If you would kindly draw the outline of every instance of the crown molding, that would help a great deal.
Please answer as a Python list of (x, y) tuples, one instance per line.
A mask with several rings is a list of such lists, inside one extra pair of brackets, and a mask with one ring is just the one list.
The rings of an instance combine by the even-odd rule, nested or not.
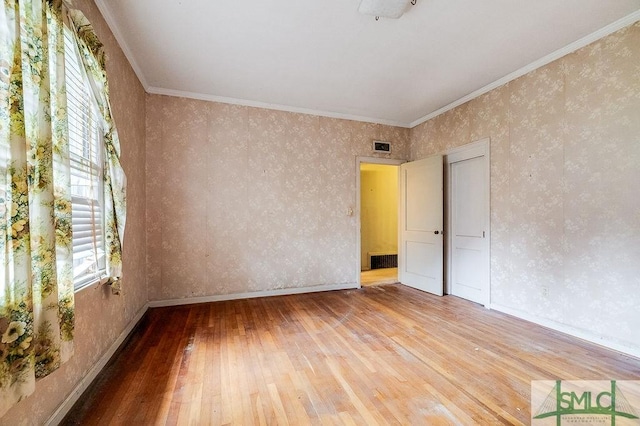
[(493, 82), (449, 104), (410, 123), (408, 127), (413, 128), (425, 122), (459, 106), (512, 81), (526, 74), (544, 66), (573, 52), (636, 22), (640, 20), (640, 9), (584, 37), (537, 60)]
[(138, 64), (119, 27), (116, 20), (113, 16), (106, 0), (95, 0), (95, 3), (106, 22), (144, 89), (147, 93), (209, 101), (288, 112), (297, 113), (340, 119), (406, 128), (410, 127), (409, 123), (377, 118), (304, 108), (243, 99), (219, 96), (207, 94), (169, 89), (158, 87), (150, 86), (141, 68)]
[(147, 89), (147, 93), (209, 101), (237, 105), (296, 113), (332, 118), (371, 123), (405, 128), (409, 128), (409, 123), (400, 122), (392, 120), (381, 119), (355, 115), (312, 109), (282, 105), (256, 101), (191, 92), (155, 87), (152, 86)]
[(425, 122), (527, 74), (617, 31), (640, 20), (640, 9), (584, 37), (537, 60), (479, 89), (443, 107), (409, 123), (399, 121), (304, 108), (236, 98), (162, 88), (149, 85), (131, 50), (125, 40), (105, 0), (95, 0), (96, 5), (112, 32), (134, 71), (147, 93), (209, 101), (296, 113), (306, 114), (324, 117), (386, 125), (404, 128), (413, 128)]
[(121, 32), (119, 27), (108, 6), (108, 1), (104, 0), (94, 0), (95, 3), (99, 10), (114, 36), (116, 40), (143, 87), (148, 92), (149, 86), (142, 70), (136, 61), (133, 54)]

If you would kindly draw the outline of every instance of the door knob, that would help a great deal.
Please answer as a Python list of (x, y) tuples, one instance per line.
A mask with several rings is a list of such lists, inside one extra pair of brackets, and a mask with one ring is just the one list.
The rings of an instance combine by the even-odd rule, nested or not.
[(439, 231), (437, 230), (433, 232), (435, 233), (434, 234), (438, 235), (439, 233)]

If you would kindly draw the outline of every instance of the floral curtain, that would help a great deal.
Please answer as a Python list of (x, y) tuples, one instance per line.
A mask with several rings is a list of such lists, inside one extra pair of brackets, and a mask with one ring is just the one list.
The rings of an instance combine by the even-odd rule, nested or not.
[(64, 56), (75, 52), (64, 52), (64, 22), (68, 23), (77, 36), (78, 48), (104, 122), (106, 158), (105, 182), (106, 230), (109, 275), (117, 292), (121, 273), (121, 244), (124, 228), (125, 197), (124, 193), (125, 177), (119, 162), (119, 143), (110, 112), (102, 48), (83, 16), (76, 11), (67, 11), (61, 0), (5, 0), (0, 7), (0, 417), (18, 401), (34, 391), (36, 380), (49, 375), (73, 354), (74, 296), (70, 176)]
[(73, 350), (74, 306), (72, 263), (72, 244), (70, 176), (67, 138), (63, 19), (61, 1), (25, 1), (5, 0), (0, 11), (0, 275), (2, 284), (0, 298), (0, 415), (23, 397), (33, 392), (36, 379), (48, 375), (71, 356)]
[(106, 164), (104, 176), (105, 224), (105, 230), (107, 258), (107, 271), (114, 294), (120, 293), (120, 279), (122, 272), (121, 244), (124, 234), (126, 211), (126, 178), (120, 163), (120, 146), (117, 131), (112, 117), (105, 63), (105, 55), (103, 46), (86, 17), (78, 10), (70, 9), (68, 15), (80, 56), (81, 62), (84, 68), (85, 78), (90, 84), (91, 93), (94, 101), (102, 118)]

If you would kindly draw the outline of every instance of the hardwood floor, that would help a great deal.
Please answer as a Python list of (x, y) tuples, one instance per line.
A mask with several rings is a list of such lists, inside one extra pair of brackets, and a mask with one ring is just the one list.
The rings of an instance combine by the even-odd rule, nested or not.
[(640, 361), (450, 296), (440, 298), (397, 284), (342, 291), (151, 309), (133, 336), (78, 403), (63, 424), (102, 425), (182, 424), (209, 425), (291, 424), (429, 424), (530, 424), (530, 381), (538, 379), (640, 379)]
[(361, 272), (361, 287), (384, 284), (392, 284), (398, 282), (398, 268), (382, 268), (380, 269), (376, 269), (364, 271)]

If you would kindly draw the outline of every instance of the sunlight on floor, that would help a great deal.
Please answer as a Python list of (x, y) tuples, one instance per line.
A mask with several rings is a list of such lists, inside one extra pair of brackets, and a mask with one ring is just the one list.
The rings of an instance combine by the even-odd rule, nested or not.
[(366, 271), (361, 271), (361, 284), (364, 288), (364, 286), (370, 286), (374, 285), (394, 283), (398, 282), (398, 272), (397, 268), (384, 268), (382, 269), (377, 269)]

